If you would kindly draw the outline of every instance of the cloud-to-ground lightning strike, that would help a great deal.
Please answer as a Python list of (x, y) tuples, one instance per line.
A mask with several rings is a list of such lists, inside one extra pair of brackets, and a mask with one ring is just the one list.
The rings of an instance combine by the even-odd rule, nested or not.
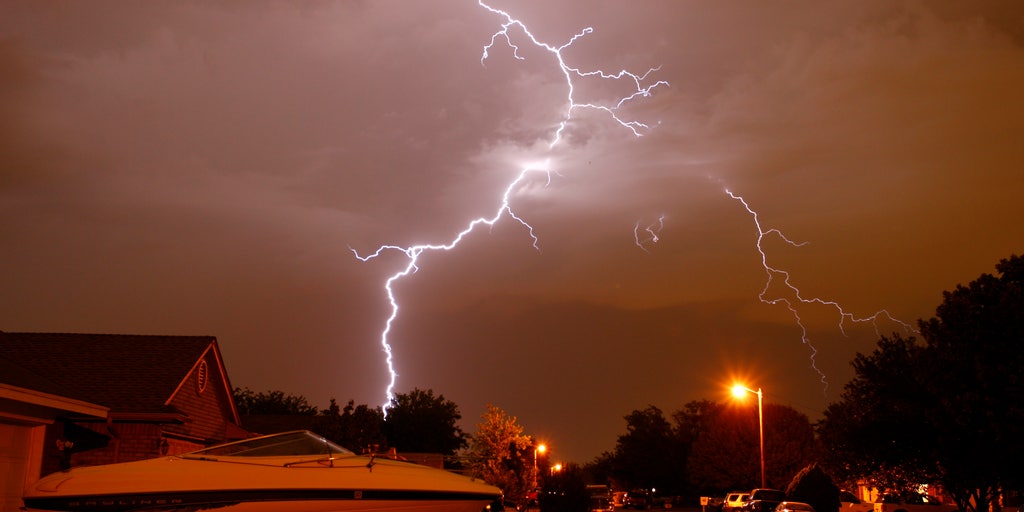
[[(787, 244), (796, 247), (804, 246), (807, 242), (795, 242), (785, 236), (780, 230), (773, 228), (765, 230), (762, 226), (758, 214), (743, 197), (726, 188), (723, 192), (740, 203), (752, 218), (757, 231), (756, 248), (761, 258), (761, 263), (767, 276), (765, 284), (758, 296), (760, 301), (771, 305), (782, 304), (790, 311), (801, 331), (801, 340), (810, 350), (811, 367), (820, 377), (823, 387), (823, 392), (827, 393), (828, 383), (826, 376), (817, 366), (816, 359), (817, 350), (811, 342), (810, 337), (797, 308), (797, 304), (816, 304), (835, 308), (839, 317), (838, 328), (846, 336), (846, 321), (854, 323), (871, 323), (879, 335), (878, 321), (883, 318), (900, 325), (909, 332), (915, 331), (911, 325), (895, 318), (885, 308), (865, 317), (858, 317), (846, 311), (838, 302), (815, 297), (807, 299), (792, 282), (790, 273), (769, 264), (767, 254), (762, 244), (767, 236), (774, 235)], [(779, 285), (789, 290), (792, 294), (793, 299), (782, 296), (769, 297), (769, 291), (774, 285)]]
[[(619, 109), (634, 99), (649, 97), (655, 88), (669, 85), (663, 80), (644, 86), (650, 74), (656, 72), (659, 68), (650, 68), (646, 73), (639, 75), (623, 70), (616, 73), (609, 73), (601, 70), (583, 71), (566, 63), (562, 52), (580, 38), (594, 31), (589, 27), (572, 36), (564, 45), (555, 46), (539, 41), (523, 22), (513, 17), (508, 13), (479, 1), (479, 6), (503, 18), (500, 29), (493, 34), (489, 43), (484, 46), (480, 63), (485, 64), (491, 50), (502, 39), (511, 50), (515, 59), (524, 60), (519, 54), (519, 48), (513, 41), (512, 31), (517, 28), (530, 43), (549, 52), (555, 59), (566, 81), (567, 93), (565, 111), (549, 143), (549, 149), (557, 145), (566, 127), (578, 109), (588, 109), (603, 112), (620, 125), (631, 131), (633, 135), (639, 137), (649, 126), (639, 121), (623, 119), (619, 114)], [(511, 196), (532, 172), (544, 172), (550, 180), (551, 169), (545, 166), (525, 166), (504, 190), (497, 211), (490, 217), (482, 217), (472, 220), (447, 243), (439, 244), (419, 244), (406, 247), (394, 245), (385, 245), (364, 256), (351, 248), (357, 259), (365, 262), (375, 258), (387, 251), (403, 252), (407, 259), (405, 267), (389, 277), (384, 286), (391, 307), (391, 311), (381, 335), (380, 343), (385, 354), (390, 380), (386, 390), (386, 401), (383, 405), (385, 416), (392, 401), (397, 377), (392, 349), (388, 336), (399, 313), (399, 304), (394, 291), (395, 283), (418, 270), (419, 256), (428, 251), (451, 251), (480, 225), (494, 226), (505, 214), (518, 222), (528, 230), (534, 247), (538, 248), (538, 239), (531, 225), (514, 212), (511, 203)], [(630, 80), (636, 88), (628, 95), (609, 105), (576, 101), (574, 78), (595, 78), (611, 80)]]
[(385, 289), (391, 308), (391, 315), (387, 318), (380, 343), (386, 355), (386, 362), (390, 376), (386, 394), (388, 400), (384, 406), (385, 414), (393, 396), (393, 390), (396, 383), (397, 373), (395, 369), (392, 348), (387, 338), (399, 312), (399, 304), (394, 294), (393, 283), (417, 271), (419, 257), (426, 251), (448, 251), (453, 249), (480, 224), (492, 226), (506, 214), (525, 227), (533, 241), (534, 248), (539, 248), (537, 238), (532, 227), (512, 210), (510, 203), (510, 195), (531, 172), (550, 172), (545, 168), (525, 167), (519, 174), (505, 189), (496, 213), (489, 218), (481, 217), (473, 220), (449, 242), (444, 244), (421, 244), (405, 247), (390, 245), (381, 246), (375, 252), (362, 257), (355, 249), (351, 249), (358, 259), (365, 262), (377, 257), (385, 251), (398, 251), (404, 253), (408, 259), (407, 264), (403, 269), (389, 277), (385, 283)]

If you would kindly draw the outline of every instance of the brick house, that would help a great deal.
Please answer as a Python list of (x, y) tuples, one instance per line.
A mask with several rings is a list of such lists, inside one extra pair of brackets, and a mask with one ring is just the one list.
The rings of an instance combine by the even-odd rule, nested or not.
[[(240, 425), (230, 383), (215, 337), (46, 333), (13, 333), (0, 331), (0, 430), (29, 429), (27, 434), (34, 448), (30, 448), (24, 477), (25, 484), (69, 464), (75, 466), (123, 462), (185, 452), (223, 441), (248, 437)], [(48, 407), (34, 403), (44, 401)]]
[(63, 416), (71, 415), (101, 419), (106, 418), (108, 411), (106, 407), (65, 396), (60, 387), (12, 363), (3, 357), (2, 346), (0, 346), (0, 511), (19, 511), (24, 484), (30, 483), (40, 476), (47, 427)]

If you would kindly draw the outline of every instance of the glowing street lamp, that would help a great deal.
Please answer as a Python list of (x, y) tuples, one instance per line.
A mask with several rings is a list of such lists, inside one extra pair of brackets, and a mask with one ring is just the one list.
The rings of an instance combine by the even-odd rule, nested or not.
[(547, 449), (546, 444), (541, 443), (535, 446), (534, 453), (534, 458), (533, 462), (534, 468), (534, 478), (533, 487), (536, 488), (537, 486), (538, 462), (538, 454), (543, 455)]
[(759, 432), (760, 448), (761, 489), (766, 487), (765, 469), (764, 446), (763, 423), (763, 411), (762, 404), (763, 394), (760, 387), (756, 391), (739, 384), (735, 384), (732, 389), (732, 394), (738, 398), (743, 398), (747, 392), (757, 394), (758, 402)]

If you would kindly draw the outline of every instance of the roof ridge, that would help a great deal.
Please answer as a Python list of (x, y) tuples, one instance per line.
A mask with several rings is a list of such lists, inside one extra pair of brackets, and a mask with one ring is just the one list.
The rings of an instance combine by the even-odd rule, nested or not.
[(60, 335), (91, 336), (116, 337), (122, 336), (143, 337), (158, 337), (181, 338), (217, 338), (213, 335), (189, 335), (167, 334), (149, 334), (127, 333), (82, 332), (62, 331), (6, 331), (0, 330), (0, 334), (15, 335), (49, 335), (56, 336)]
[(216, 336), (109, 334), (85, 333), (20, 333), (2, 332), (0, 336), (0, 352), (4, 353), (3, 361), (22, 370), (18, 376), (8, 375), (9, 380), (49, 382), (59, 389), (68, 390), (64, 395), (111, 407), (111, 411), (126, 412), (159, 408), (176, 390), (211, 346), (217, 346)]

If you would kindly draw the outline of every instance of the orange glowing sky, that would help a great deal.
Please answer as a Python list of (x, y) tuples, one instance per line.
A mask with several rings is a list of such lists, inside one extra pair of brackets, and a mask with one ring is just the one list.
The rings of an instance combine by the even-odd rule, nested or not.
[[(498, 47), (482, 66), (479, 57), (501, 20), (471, 1), (275, 2), (13, 1), (0, 7), (0, 330), (217, 336), (234, 386), (301, 394), (321, 408), (331, 399), (379, 404), (388, 378), (378, 336), (388, 312), (382, 282), (405, 262), (398, 254), (360, 263), (349, 249), (370, 252), (380, 244), (445, 243), (472, 218), (493, 213), (505, 185), (530, 158), (549, 157), (557, 175), (528, 182), (512, 195), (512, 206), (537, 231), (541, 251), (534, 250), (523, 227), (507, 219), (466, 239), (457, 251), (424, 255), (418, 273), (395, 286), (403, 308), (392, 332), (400, 392), (427, 387), (459, 404), (470, 433), (489, 402), (514, 415), (560, 459), (584, 462), (613, 447), (630, 411), (654, 404), (668, 413), (697, 398), (726, 399), (734, 375), (815, 419), (851, 376), (851, 357), (875, 346), (875, 326), (852, 325), (842, 334), (834, 309), (801, 307), (825, 387), (788, 309), (757, 300), (765, 281), (752, 217), (722, 190), (727, 187), (747, 200), (765, 229), (780, 229), (801, 248), (768, 236), (763, 245), (772, 266), (785, 269), (805, 296), (835, 300), (860, 317), (884, 309), (908, 323), (932, 316), (944, 290), (969, 282), (1023, 246), (1024, 134), (1024, 7), (1014, 2), (904, 1), (743, 3), (701, 2), (493, 2), (523, 19), (541, 40), (561, 45), (587, 25), (595, 29), (565, 55), (581, 68), (642, 71), (661, 65), (654, 78), (672, 83), (627, 111), (654, 128), (638, 138), (598, 115), (581, 115), (570, 125), (564, 143), (549, 151), (546, 144), (564, 112), (564, 80), (548, 55), (524, 48), (522, 62)], [(634, 244), (633, 228), (665, 215), (664, 227), (646, 252)], [(608, 101), (615, 90), (589, 82), (578, 91), (588, 101)], [(900, 327), (883, 321), (881, 333)]]

